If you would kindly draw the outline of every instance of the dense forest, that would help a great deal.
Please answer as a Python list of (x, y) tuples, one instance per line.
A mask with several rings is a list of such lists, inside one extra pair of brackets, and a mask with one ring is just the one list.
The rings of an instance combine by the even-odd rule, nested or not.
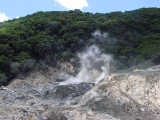
[[(160, 64), (160, 8), (143, 8), (137, 10), (122, 12), (113, 12), (104, 14), (100, 13), (94, 13), (96, 14), (80, 12), (80, 10), (68, 11), (38, 12), (28, 16), (17, 19), (10, 20), (2, 23), (0, 23), (0, 85), (4, 85), (8, 83), (11, 79), (21, 72), (26, 72), (32, 69), (36, 62), (43, 61), (47, 64), (56, 65), (57, 61), (63, 61), (67, 60), (72, 57), (75, 57), (75, 53), (82, 50), (86, 47), (90, 45), (95, 44), (105, 53), (109, 53), (113, 55), (116, 59), (118, 63), (118, 69), (122, 69), (125, 67), (129, 67), (133, 65), (137, 65), (144, 62), (148, 60), (155, 64)], [(106, 37), (101, 40), (97, 38), (93, 37), (93, 34), (97, 29), (103, 33), (107, 33), (107, 37)]]

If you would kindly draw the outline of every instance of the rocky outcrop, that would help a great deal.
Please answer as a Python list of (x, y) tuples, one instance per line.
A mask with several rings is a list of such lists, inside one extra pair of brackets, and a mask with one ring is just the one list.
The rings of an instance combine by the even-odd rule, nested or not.
[(159, 100), (160, 88), (160, 72), (159, 70), (157, 71), (138, 71), (133, 73), (129, 73), (113, 74), (109, 76), (98, 84), (91, 90), (84, 95), (78, 103), (85, 107), (87, 107), (86, 106), (94, 111), (105, 113), (113, 116), (120, 119), (130, 120), (135, 119), (156, 120), (160, 119), (160, 107), (159, 109), (160, 104)]
[(141, 70), (137, 70), (133, 72), (127, 73), (114, 73), (106, 77), (97, 84), (91, 83), (84, 83), (64, 85), (59, 85), (59, 83), (64, 81), (69, 75), (62, 71), (57, 71), (50, 67), (48, 72), (44, 74), (41, 72), (32, 72), (27, 78), (23, 79), (16, 79), (9, 84), (8, 86), (0, 88), (0, 120), (119, 120), (160, 120), (160, 102), (159, 98), (160, 92), (160, 72), (159, 67), (154, 67), (151, 69)]
[(118, 119), (106, 114), (103, 114), (94, 112), (91, 110), (79, 107), (67, 107), (63, 108), (59, 107), (61, 108), (57, 108), (52, 111), (47, 115), (45, 116), (47, 116), (47, 120), (118, 120)]
[(48, 98), (59, 99), (71, 99), (78, 96), (82, 95), (91, 89), (95, 84), (93, 83), (85, 83), (84, 82), (77, 84), (63, 85), (59, 85), (54, 88), (53, 89), (53, 90), (46, 91), (44, 95), (44, 98)]

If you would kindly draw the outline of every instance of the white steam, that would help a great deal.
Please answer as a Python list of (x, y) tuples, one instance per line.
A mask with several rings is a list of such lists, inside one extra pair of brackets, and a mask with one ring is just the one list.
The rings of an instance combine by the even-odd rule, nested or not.
[(103, 43), (104, 44), (105, 43), (107, 45), (112, 45), (113, 46), (118, 40), (113, 37), (108, 34), (110, 33), (104, 32), (99, 31), (101, 30), (96, 30), (93, 34), (92, 32), (93, 39)]
[(94, 45), (90, 47), (85, 52), (78, 54), (78, 56), (80, 59), (81, 67), (80, 72), (76, 75), (78, 76), (74, 77), (73, 76), (69, 78), (69, 79), (64, 82), (63, 82), (59, 84), (64, 85), (73, 83), (88, 82), (93, 82), (97, 84), (100, 80), (102, 80), (105, 76), (109, 74), (110, 64), (110, 62), (112, 59), (111, 55), (106, 54), (102, 54), (97, 46)]
[(98, 40), (105, 39), (107, 36), (107, 40), (109, 35), (108, 33), (103, 33), (99, 30), (97, 30), (93, 33), (92, 34), (94, 37), (94, 39), (100, 39)]

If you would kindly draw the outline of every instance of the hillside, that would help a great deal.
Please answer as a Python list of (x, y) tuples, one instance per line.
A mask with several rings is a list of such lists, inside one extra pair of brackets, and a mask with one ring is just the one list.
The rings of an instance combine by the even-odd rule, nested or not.
[(117, 69), (121, 69), (129, 67), (143, 63), (148, 60), (151, 61), (151, 65), (160, 63), (160, 8), (144, 8), (133, 11), (119, 12), (105, 13), (107, 14), (98, 13), (94, 14), (90, 13), (84, 13), (79, 10), (59, 12), (40, 12), (17, 19), (11, 20), (6, 22), (0, 23), (0, 85), (4, 85), (8, 84), (10, 80), (14, 78), (20, 74), (27, 74), (28, 71), (41, 67), (43, 63), (48, 65), (57, 66), (59, 62), (66, 61), (72, 58), (76, 58), (76, 53), (82, 51), (87, 47), (91, 45), (96, 44), (100, 48), (103, 53), (108, 53), (113, 55)]
[[(47, 67), (47, 69), (43, 71), (33, 71), (24, 79), (18, 78), (11, 82), (8, 86), (0, 88), (0, 119), (3, 120), (160, 120), (160, 103), (159, 99), (160, 89), (160, 65), (152, 68), (146, 69), (136, 70), (131, 72), (123, 73), (115, 73), (106, 76), (97, 84), (87, 82), (83, 82), (76, 84), (72, 82), (67, 85), (58, 85), (64, 82), (70, 75), (66, 73), (64, 67), (59, 71), (52, 67)], [(68, 65), (68, 71), (71, 72), (71, 71)]]

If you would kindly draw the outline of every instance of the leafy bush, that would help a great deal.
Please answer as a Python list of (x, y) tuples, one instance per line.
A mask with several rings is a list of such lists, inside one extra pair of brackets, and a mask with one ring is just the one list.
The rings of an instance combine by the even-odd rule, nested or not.
[(0, 73), (0, 86), (5, 85), (8, 83), (8, 78), (4, 73)]
[(34, 59), (28, 59), (24, 61), (23, 61), (21, 65), (21, 72), (24, 73), (29, 72), (27, 71), (33, 70), (36, 64), (36, 60)]
[(12, 62), (10, 65), (10, 76), (13, 77), (18, 76), (16, 75), (22, 74), (20, 75), (27, 73), (29, 71), (34, 69), (36, 65), (36, 60), (34, 59), (27, 59), (25, 60), (20, 63), (16, 62)]
[(21, 72), (21, 64), (17, 62), (14, 62), (10, 64), (10, 71), (11, 75), (15, 76)]

